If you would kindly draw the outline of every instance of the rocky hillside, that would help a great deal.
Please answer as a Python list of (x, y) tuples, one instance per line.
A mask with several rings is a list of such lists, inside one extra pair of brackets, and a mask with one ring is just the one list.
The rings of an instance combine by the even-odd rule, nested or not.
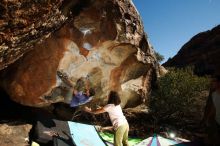
[(140, 17), (133, 4), (132, 1), (124, 0), (66, 0), (62, 1), (58, 0), (36, 0), (32, 1), (28, 0), (21, 1), (21, 0), (4, 0), (0, 2), (0, 10), (1, 14), (0, 19), (0, 76), (1, 80), (0, 85), (5, 90), (12, 100), (23, 105), (38, 107), (50, 105), (51, 103), (62, 102), (68, 103), (71, 98), (72, 90), (74, 86), (84, 85), (87, 79), (91, 85), (96, 91), (95, 99), (103, 101), (110, 90), (114, 90), (118, 91), (122, 98), (123, 105), (132, 106), (136, 105), (143, 101), (147, 96), (151, 89), (151, 85), (156, 69), (156, 60), (151, 46), (146, 38)]
[(220, 63), (219, 65), (220, 59), (220, 25), (217, 26), (211, 30), (206, 31), (200, 33), (195, 36), (181, 48), (179, 52), (174, 57), (170, 59), (165, 63), (163, 65), (167, 67), (173, 67), (171, 66), (179, 67), (183, 67), (189, 65), (194, 65), (195, 67), (195, 71), (196, 73), (201, 75), (206, 74), (219, 74), (220, 72)]

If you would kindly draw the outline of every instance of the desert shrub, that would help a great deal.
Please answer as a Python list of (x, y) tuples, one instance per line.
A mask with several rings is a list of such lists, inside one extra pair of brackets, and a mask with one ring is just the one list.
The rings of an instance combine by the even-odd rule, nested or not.
[(160, 63), (164, 60), (164, 56), (159, 53), (160, 52), (155, 52), (155, 55), (158, 62)]
[(199, 77), (193, 74), (192, 68), (188, 67), (183, 69), (174, 69), (176, 68), (169, 69), (169, 73), (162, 77), (158, 79), (158, 85), (157, 89), (154, 89), (150, 98), (149, 99), (149, 108), (156, 122), (165, 122), (172, 121), (172, 123), (180, 123), (188, 120), (192, 120), (201, 116), (202, 109), (204, 105), (207, 95), (203, 91), (208, 91), (209, 87), (209, 81), (208, 77)]

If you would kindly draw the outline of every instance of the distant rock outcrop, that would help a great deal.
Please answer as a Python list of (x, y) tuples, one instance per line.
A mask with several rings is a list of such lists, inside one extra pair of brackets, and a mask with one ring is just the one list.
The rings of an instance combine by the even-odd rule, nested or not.
[(55, 102), (67, 102), (71, 99), (72, 89), (65, 80), (68, 78), (75, 86), (80, 79), (84, 85), (84, 79), (88, 79), (92, 87), (96, 90), (96, 94), (95, 98), (104, 100), (110, 90), (117, 90), (122, 98), (123, 105), (134, 105), (144, 99), (151, 89), (151, 83), (156, 73), (156, 60), (151, 46), (146, 38), (141, 20), (132, 2), (133, 1), (121, 0), (66, 0), (62, 1), (58, 0), (53, 1), (21, 1), (12, 0), (0, 2), (0, 7), (3, 12), (0, 22), (1, 26), (0, 36), (0, 69), (6, 68), (1, 72), (1, 85), (13, 100), (24, 105), (33, 106), (45, 106)]
[(195, 68), (195, 73), (200, 74), (198, 75), (211, 74), (220, 74), (220, 25), (218, 25), (218, 26), (212, 29), (205, 32), (200, 33), (195, 36), (181, 48), (177, 55), (176, 55), (171, 59), (169, 59), (166, 63), (162, 64), (166, 67), (173, 67), (171, 66), (179, 67), (183, 67), (189, 65), (193, 65)]

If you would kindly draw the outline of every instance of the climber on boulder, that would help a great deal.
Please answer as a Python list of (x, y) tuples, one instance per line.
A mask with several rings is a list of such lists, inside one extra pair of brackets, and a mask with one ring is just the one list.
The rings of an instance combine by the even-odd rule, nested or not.
[[(92, 100), (92, 99), (95, 94), (95, 90), (94, 89), (89, 87), (89, 82), (90, 81), (86, 80), (85, 90), (84, 91), (82, 90), (77, 89), (79, 90), (76, 89), (78, 88), (74, 88), (73, 95), (73, 97), (70, 104), (71, 107), (75, 107), (86, 103)], [(80, 78), (77, 82), (77, 83), (82, 82)]]
[(80, 105), (84, 104), (92, 100), (92, 99), (95, 94), (95, 90), (92, 88), (90, 88), (90, 83), (88, 75), (85, 79), (83, 78), (78, 79), (75, 85), (69, 80), (67, 75), (64, 73), (60, 71), (58, 71), (57, 74), (65, 84), (72, 88), (73, 88), (72, 99), (70, 103), (70, 107), (76, 107)]

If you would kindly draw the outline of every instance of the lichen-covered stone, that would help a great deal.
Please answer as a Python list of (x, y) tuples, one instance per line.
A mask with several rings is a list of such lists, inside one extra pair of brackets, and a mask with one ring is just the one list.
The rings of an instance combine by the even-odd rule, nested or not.
[(65, 22), (66, 18), (60, 11), (60, 7), (62, 6), (62, 2), (59, 0), (55, 0), (51, 1), (47, 0), (32, 0), (34, 1), (26, 0), (2, 0), (0, 3), (0, 14), (1, 12), (0, 19), (0, 70), (4, 69), (9, 65), (14, 62), (21, 57), (26, 53), (32, 49), (34, 44), (38, 42), (39, 43), (50, 35), (50, 33), (58, 29)]

